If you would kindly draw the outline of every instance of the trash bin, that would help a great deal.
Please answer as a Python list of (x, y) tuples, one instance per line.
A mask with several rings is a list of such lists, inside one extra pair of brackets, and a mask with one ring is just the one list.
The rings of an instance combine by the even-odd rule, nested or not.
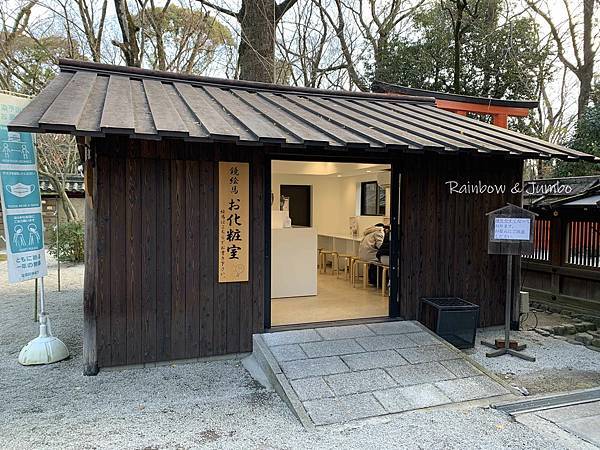
[(466, 301), (457, 297), (443, 297), (441, 298), (421, 298), (419, 316), (419, 321), (428, 328), (454, 346), (460, 349), (470, 348), (474, 347), (476, 334), (476, 330), (479, 320), (479, 306)]

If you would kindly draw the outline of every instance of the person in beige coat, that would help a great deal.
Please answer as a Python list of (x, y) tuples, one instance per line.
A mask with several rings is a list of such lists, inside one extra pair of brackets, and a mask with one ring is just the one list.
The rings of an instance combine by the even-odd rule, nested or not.
[[(365, 229), (363, 233), (363, 237), (360, 243), (358, 255), (359, 259), (366, 261), (378, 261), (377, 256), (377, 251), (383, 242), (385, 235), (385, 227), (383, 223), (379, 223)], [(370, 266), (369, 273), (369, 284), (375, 284), (377, 275), (375, 266)]]

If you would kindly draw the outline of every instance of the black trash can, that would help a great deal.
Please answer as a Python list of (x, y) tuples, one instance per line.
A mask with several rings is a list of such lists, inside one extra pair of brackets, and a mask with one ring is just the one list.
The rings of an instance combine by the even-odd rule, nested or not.
[(460, 349), (470, 348), (474, 347), (477, 327), (479, 322), (479, 306), (456, 297), (443, 297), (441, 298), (421, 298), (419, 316), (419, 320), (421, 323), (451, 344)]

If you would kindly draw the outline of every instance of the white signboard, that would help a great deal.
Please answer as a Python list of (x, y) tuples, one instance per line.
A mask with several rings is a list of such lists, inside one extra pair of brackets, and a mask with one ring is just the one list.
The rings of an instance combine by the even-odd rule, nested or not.
[(7, 251), (9, 282), (15, 283), (45, 276), (47, 272), (45, 257), (43, 225), (40, 193), (36, 161), (36, 152), (31, 133), (9, 132), (6, 125), (29, 103), (29, 99), (0, 93), (0, 194)]
[(527, 218), (516, 218), (496, 217), (494, 223), (494, 240), (515, 240), (530, 241), (531, 219)]

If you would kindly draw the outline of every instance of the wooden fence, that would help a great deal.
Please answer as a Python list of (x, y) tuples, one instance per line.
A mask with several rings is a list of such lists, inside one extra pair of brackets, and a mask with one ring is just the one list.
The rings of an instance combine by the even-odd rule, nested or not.
[(532, 298), (567, 308), (585, 311), (600, 313), (600, 214), (596, 211), (571, 211), (542, 214), (536, 221), (533, 254), (522, 257), (522, 284), (524, 289), (531, 292)]

